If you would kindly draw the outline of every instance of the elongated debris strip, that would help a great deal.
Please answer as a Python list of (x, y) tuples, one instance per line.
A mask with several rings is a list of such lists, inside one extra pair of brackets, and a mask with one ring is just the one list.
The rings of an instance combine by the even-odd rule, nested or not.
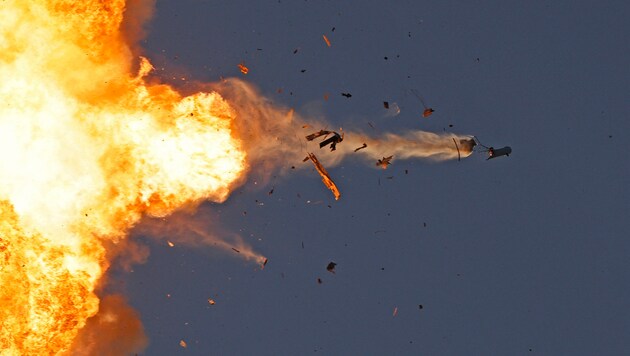
[(313, 153), (308, 153), (308, 157), (313, 163), (316, 169), (322, 178), (323, 183), (332, 191), (335, 197), (335, 200), (338, 200), (340, 197), (340, 193), (337, 187), (330, 177), (328, 173), (325, 169), (321, 164)]

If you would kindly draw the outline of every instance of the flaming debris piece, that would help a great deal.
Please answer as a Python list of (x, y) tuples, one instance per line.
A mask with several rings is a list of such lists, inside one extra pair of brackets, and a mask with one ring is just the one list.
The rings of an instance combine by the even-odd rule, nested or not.
[(327, 271), (328, 271), (334, 274), (335, 272), (335, 268), (337, 264), (334, 262), (330, 262), (327, 266)]
[(187, 348), (187, 343), (182, 339), (181, 341), (180, 339), (179, 345), (183, 348)]
[(316, 169), (322, 178), (323, 183), (332, 191), (336, 201), (339, 199), (341, 195), (337, 187), (330, 177), (328, 173), (325, 169), (321, 164), (313, 153), (308, 153), (308, 157), (313, 163)]
[(210, 298), (208, 300), (209, 305), (214, 305), (216, 304), (215, 300), (214, 300)]
[(435, 110), (431, 108), (426, 108), (423, 112), (423, 116), (424, 118), (428, 118)]
[(428, 118), (435, 110), (427, 106), (424, 101), (422, 97), (418, 94), (417, 90), (413, 89), (411, 89), (411, 92), (419, 99), (422, 104), (424, 108), (423, 115), (424, 118)]
[(329, 39), (328, 39), (326, 35), (322, 35), (323, 38), (325, 42), (328, 47), (331, 47), (331, 43)]
[(238, 67), (241, 72), (246, 75), (247, 75), (249, 71), (248, 67), (245, 66), (244, 63), (240, 63), (239, 65), (238, 63)]
[(393, 156), (389, 156), (387, 157), (383, 157), (383, 158), (378, 160), (376, 164), (376, 166), (380, 167), (383, 169), (387, 169), (388, 165), (390, 165), (392, 160)]
[(354, 150), (354, 152), (358, 152), (358, 151), (363, 149), (367, 147), (367, 144), (365, 143), (363, 143), (362, 146), (359, 147)]

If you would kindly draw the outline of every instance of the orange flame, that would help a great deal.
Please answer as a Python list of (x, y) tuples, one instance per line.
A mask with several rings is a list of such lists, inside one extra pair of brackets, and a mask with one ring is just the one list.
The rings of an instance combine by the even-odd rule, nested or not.
[(25, 2), (16, 0), (4, 2), (0, 10), (0, 138), (0, 288), (0, 350), (7, 355), (68, 353), (79, 332), (100, 309), (95, 290), (109, 263), (105, 258), (105, 245), (119, 242), (143, 215), (164, 216), (184, 205), (207, 200), (224, 201), (246, 169), (246, 155), (239, 140), (233, 134), (234, 109), (217, 93), (200, 93), (184, 97), (166, 85), (149, 85), (145, 79), (153, 68), (147, 59), (140, 60), (138, 75), (132, 73), (132, 52), (120, 30), (126, 3), (122, 0), (88, 2), (69, 0)]

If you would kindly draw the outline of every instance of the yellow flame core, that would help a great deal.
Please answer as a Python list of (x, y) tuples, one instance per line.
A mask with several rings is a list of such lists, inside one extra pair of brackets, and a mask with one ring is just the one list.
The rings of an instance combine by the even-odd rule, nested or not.
[(99, 300), (93, 291), (108, 266), (103, 241), (119, 241), (143, 214), (163, 217), (184, 204), (208, 199), (219, 202), (225, 200), (246, 169), (245, 155), (241, 142), (233, 136), (234, 109), (217, 93), (199, 93), (185, 98), (167, 85), (149, 85), (144, 78), (152, 70), (149, 61), (142, 58), (138, 74), (131, 73), (133, 58), (120, 30), (125, 4), (124, 0), (102, 1), (49, 0), (33, 1), (7, 0), (0, 7), (0, 173), (0, 349), (1, 355), (63, 354), (68, 352), (78, 332), (98, 310)]

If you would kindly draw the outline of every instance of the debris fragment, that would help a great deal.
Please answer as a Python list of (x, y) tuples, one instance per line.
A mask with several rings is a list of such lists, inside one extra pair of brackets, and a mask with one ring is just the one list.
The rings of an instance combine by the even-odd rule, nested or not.
[(306, 72), (306, 69), (303, 69), (299, 72), (304, 73)]
[(272, 188), (268, 193), (268, 195), (272, 195), (274, 191), (275, 187), (276, 186), (272, 187)]
[(167, 241), (168, 246), (170, 247), (174, 247), (174, 245), (171, 241)]
[(293, 52), (293, 54), (297, 54), (297, 53), (299, 49), (300, 48), (295, 48)]
[(344, 137), (343, 132), (341, 135), (336, 132), (332, 132), (333, 136), (323, 141), (319, 144), (320, 148), (320, 149), (330, 144), (330, 148), (331, 152), (336, 150), (336, 145), (341, 142), (342, 142)]
[(268, 260), (269, 259), (265, 258), (262, 263), (261, 268), (262, 269), (264, 269), (268, 261)]
[(249, 71), (248, 67), (245, 66), (244, 63), (240, 63), (239, 65), (238, 63), (238, 67), (242, 73), (246, 75)]
[(179, 345), (184, 348), (188, 347), (187, 346), (187, 343), (183, 340), (180, 340)]
[(423, 116), (425, 118), (429, 117), (435, 110), (431, 108), (426, 105), (423, 99), (418, 93), (415, 89), (411, 89), (411, 92), (419, 99), (423, 106), (424, 107)]
[(335, 200), (338, 200), (340, 197), (340, 193), (337, 187), (330, 177), (328, 173), (325, 169), (321, 164), (313, 153), (308, 153), (308, 157), (313, 163), (316, 169), (322, 178), (323, 183), (331, 190), (335, 197)]
[(389, 102), (385, 101), (384, 100), (383, 105), (385, 109), (389, 109)]
[(419, 309), (423, 309), (423, 305), (421, 304), (418, 305)]
[(208, 301), (209, 304), (211, 305), (215, 305), (216, 303), (214, 300), (209, 298)]
[(423, 112), (423, 117), (426, 118), (430, 116), (435, 110), (431, 108), (426, 108)]
[[(310, 134), (305, 137), (308, 141), (311, 141), (318, 137), (330, 134), (333, 131), (324, 130), (320, 130), (320, 131)], [(309, 127), (308, 126), (308, 125), (304, 125), (303, 128)]]
[(306, 136), (307, 141), (311, 141), (321, 136), (326, 136), (329, 134), (333, 134), (333, 136), (323, 141), (318, 145), (322, 148), (330, 144), (331, 146), (331, 151), (336, 150), (336, 144), (343, 141), (343, 134), (341, 135), (337, 132), (325, 130), (321, 130)]
[(237, 248), (232, 247), (232, 251), (233, 250), (238, 253), (240, 253), (240, 250), (236, 249)]
[(356, 152), (367, 147), (367, 144), (365, 143), (363, 143), (362, 146), (359, 147), (354, 150), (354, 152)]
[(332, 272), (330, 273), (335, 273), (335, 268), (337, 264), (334, 262), (330, 262), (327, 266), (327, 271)]
[(323, 282), (321, 278), (317, 278), (317, 282), (318, 284), (322, 284)]
[(376, 166), (378, 166), (384, 169), (387, 169), (388, 165), (390, 165), (393, 157), (393, 154), (392, 156), (384, 157), (381, 159), (377, 160)]
[(329, 97), (329, 93), (325, 93), (323, 97), (325, 101), (327, 101)]
[(395, 307), (393, 311), (393, 312), (392, 316), (395, 317), (397, 316), (398, 311), (398, 307)]
[(331, 47), (331, 43), (327, 37), (326, 35), (322, 35), (323, 38), (328, 47)]
[(347, 98), (353, 97), (352, 96), (352, 94), (348, 93), (341, 93), (341, 95)]

